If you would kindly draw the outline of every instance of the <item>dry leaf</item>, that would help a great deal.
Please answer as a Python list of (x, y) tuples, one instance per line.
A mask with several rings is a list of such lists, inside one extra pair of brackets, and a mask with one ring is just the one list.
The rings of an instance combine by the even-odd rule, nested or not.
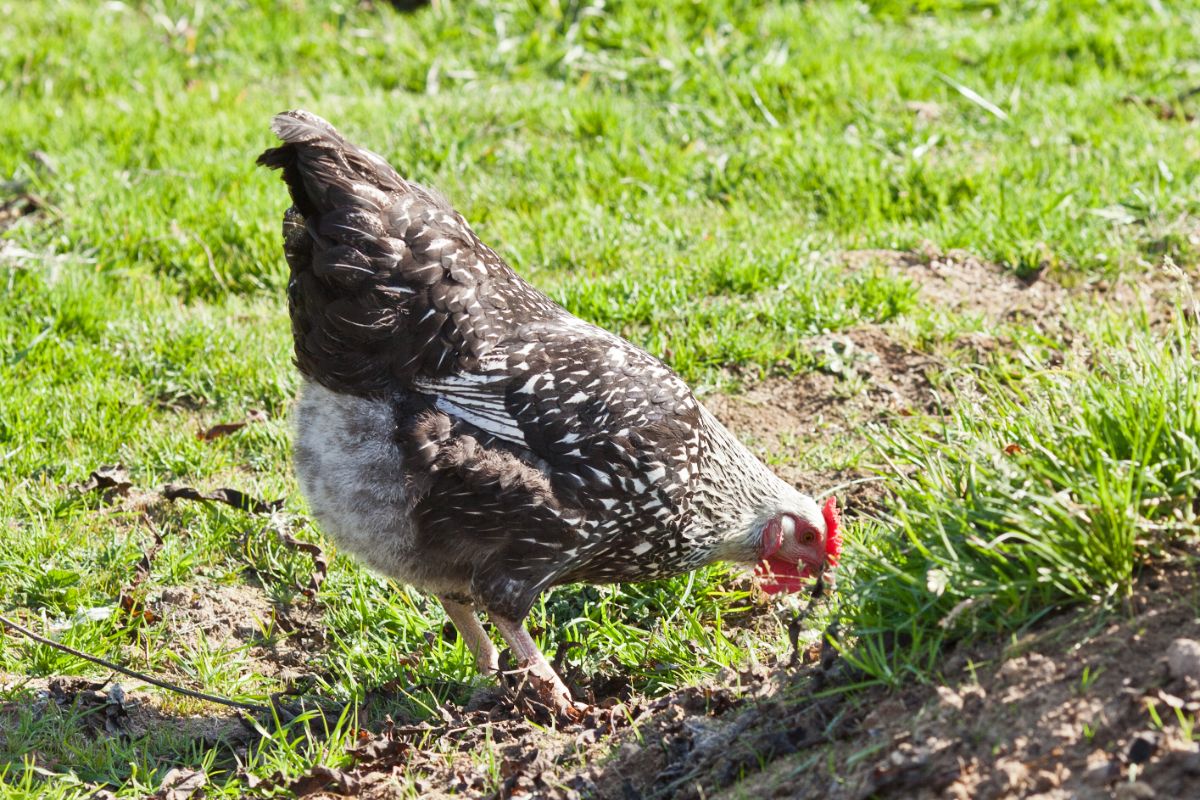
[(204, 797), (204, 788), (207, 784), (207, 777), (204, 772), (187, 769), (176, 768), (169, 771), (165, 777), (159, 791), (152, 796), (157, 800), (191, 800)]
[(101, 466), (91, 472), (87, 481), (74, 487), (80, 492), (103, 491), (107, 494), (126, 496), (132, 487), (127, 471), (121, 464)]
[(217, 424), (205, 430), (197, 431), (197, 438), (203, 441), (211, 441), (231, 434), (243, 428), (252, 423), (264, 422), (268, 419), (266, 413), (257, 409), (251, 409), (244, 420), (235, 422)]

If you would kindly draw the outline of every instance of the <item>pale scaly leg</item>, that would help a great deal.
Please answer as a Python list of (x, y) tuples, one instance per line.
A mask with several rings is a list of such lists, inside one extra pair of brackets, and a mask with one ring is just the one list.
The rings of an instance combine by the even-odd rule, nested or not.
[(473, 606), (448, 599), (444, 597), (438, 597), (448, 615), (475, 659), (476, 666), (480, 673), (494, 676), (499, 668), (498, 651), (478, 619)]
[(532, 678), (531, 683), (543, 703), (556, 711), (570, 715), (576, 711), (569, 691), (544, 656), (522, 623), (504, 618), (494, 613), (489, 612), (489, 617), (510, 647), (521, 668), (525, 670)]

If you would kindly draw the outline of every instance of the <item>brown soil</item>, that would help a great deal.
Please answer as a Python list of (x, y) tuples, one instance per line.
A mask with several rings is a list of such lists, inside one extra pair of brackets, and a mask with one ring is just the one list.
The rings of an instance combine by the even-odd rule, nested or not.
[(1090, 286), (1095, 295), (1109, 305), (1143, 310), (1153, 326), (1160, 327), (1174, 321), (1178, 309), (1193, 320), (1200, 318), (1200, 306), (1197, 302), (1197, 294), (1200, 290), (1200, 275), (1194, 267), (1190, 272), (1171, 265), (1152, 269), (1135, 277), (1123, 276), (1114, 280), (1100, 280)]
[[(1188, 797), (1200, 786), (1200, 735), (1189, 741), (1171, 706), (1195, 717), (1200, 708), (1200, 682), (1168, 674), (1164, 656), (1173, 639), (1200, 636), (1200, 583), (1196, 575), (1197, 553), (1178, 556), (1167, 568), (1145, 572), (1125, 616), (1105, 619), (1088, 609), (1058, 616), (1016, 642), (999, 642), (959, 654), (947, 663), (944, 683), (892, 692), (880, 689), (858, 699), (847, 715), (866, 710), (815, 758), (801, 753), (776, 762), (726, 796), (733, 797), (922, 798), (983, 798)], [(1164, 724), (1161, 728), (1153, 721), (1151, 706)]]
[[(830, 647), (810, 647), (798, 669), (778, 665), (722, 674), (708, 685), (686, 689), (654, 701), (635, 700), (611, 714), (597, 709), (586, 723), (555, 731), (527, 723), (494, 697), (489, 711), (449, 711), (433, 748), (399, 751), (388, 769), (359, 769), (346, 772), (364, 798), (399, 797), (402, 785), (414, 786), (425, 797), (595, 798), (602, 800), (669, 798), (934, 798), (1122, 798), (1189, 797), (1200, 779), (1200, 746), (1179, 725), (1172, 706), (1194, 717), (1200, 709), (1200, 682), (1169, 674), (1163, 656), (1174, 638), (1200, 635), (1200, 583), (1195, 572), (1200, 553), (1178, 553), (1163, 567), (1145, 571), (1125, 614), (1105, 617), (1089, 609), (1060, 613), (1017, 640), (1000, 640), (949, 655), (941, 683), (891, 690), (881, 686), (840, 694), (859, 679)], [(474, 751), (489, 740), (495, 743), (503, 787), (498, 794)], [(1164, 725), (1153, 722), (1151, 705)]]
[(861, 250), (844, 252), (841, 257), (848, 267), (856, 269), (872, 266), (882, 266), (910, 280), (917, 286), (922, 299), (942, 310), (983, 317), (992, 322), (1019, 317), (1033, 318), (1061, 314), (1068, 298), (1068, 292), (1050, 280), (1035, 275), (1024, 280), (1000, 266), (983, 260), (966, 251), (950, 251), (943, 253), (929, 244), (920, 252), (884, 250)]
[[(156, 696), (142, 690), (142, 686), (136, 679), (126, 678), (116, 682), (96, 682), (77, 677), (31, 678), (0, 673), (0, 689), (6, 693), (21, 689), (31, 693), (32, 701), (24, 707), (38, 717), (47, 713), (51, 706), (66, 711), (87, 713), (86, 718), (94, 734), (138, 738), (152, 733), (157, 738), (193, 741), (199, 746), (236, 745), (251, 742), (255, 737), (234, 712), (214, 712), (199, 714), (180, 714), (178, 710), (161, 704)], [(18, 720), (23, 705), (17, 702), (0, 702), (0, 731)], [(50, 768), (45, 759), (39, 759), (39, 765)]]
[(291, 605), (273, 604), (259, 586), (246, 583), (214, 584), (167, 588), (149, 599), (149, 606), (162, 620), (156, 624), (167, 625), (172, 633), (172, 640), (184, 648), (196, 647), (202, 636), (208, 647), (229, 649), (248, 644), (249, 666), (258, 674), (275, 677), (287, 684), (296, 681), (309, 674), (312, 653), (321, 651), (325, 648), (324, 629), (319, 610), (310, 603)]
[(807, 339), (802, 345), (818, 360), (817, 369), (793, 379), (773, 378), (748, 388), (743, 394), (705, 397), (705, 405), (730, 429), (752, 445), (768, 446), (824, 435), (840, 433), (865, 421), (886, 421), (889, 417), (936, 410), (939, 399), (929, 376), (942, 366), (936, 359), (898, 343), (879, 327), (868, 326)]
[[(424, 798), (525, 798), (621, 800), (668, 798), (827, 798), (831, 800), (885, 798), (1037, 798), (1041, 799), (1190, 797), (1200, 781), (1200, 731), (1188, 737), (1173, 709), (1193, 719), (1200, 715), (1200, 681), (1168, 672), (1165, 655), (1173, 639), (1200, 638), (1200, 551), (1180, 552), (1144, 572), (1124, 614), (1104, 616), (1089, 608), (1059, 613), (1018, 639), (1003, 639), (948, 654), (939, 684), (853, 689), (860, 677), (831, 647), (811, 646), (794, 669), (781, 664), (723, 673), (707, 685), (685, 689), (654, 701), (636, 698), (624, 704), (601, 703), (581, 723), (558, 729), (521, 717), (501, 691), (481, 693), (468, 709), (443, 707), (441, 721), (362, 734), (354, 766), (295, 781), (259, 782), (259, 789), (276, 787), (314, 798), (353, 796), (380, 800), (418, 795)], [(247, 729), (230, 715), (182, 717), (160, 709), (132, 691), (118, 730), (105, 730), (105, 714), (97, 714), (97, 735), (138, 735), (166, 730), (206, 743), (246, 747)], [(111, 687), (75, 679), (29, 682), (41, 703), (111, 705)], [(486, 748), (495, 753), (494, 764), (479, 756)], [(14, 707), (0, 707), (0, 719), (15, 713)], [(215, 609), (201, 616), (224, 619)]]
[(985, 261), (966, 251), (952, 250), (943, 253), (930, 243), (918, 252), (874, 249), (847, 251), (841, 254), (842, 261), (850, 269), (882, 267), (913, 282), (922, 300), (939, 310), (977, 317), (992, 325), (1017, 319), (1049, 332), (1061, 332), (1067, 306), (1073, 302), (1100, 303), (1126, 309), (1141, 308), (1152, 322), (1160, 324), (1173, 318), (1178, 303), (1195, 313), (1195, 294), (1200, 287), (1200, 274), (1169, 265), (1151, 268), (1136, 274), (1101, 279), (1068, 288), (1057, 283), (1053, 270), (1023, 277), (997, 264)]
[(866, 446), (865, 427), (869, 422), (887, 426), (899, 417), (937, 413), (945, 401), (938, 389), (944, 365), (938, 358), (918, 351), (893, 339), (885, 329), (875, 326), (867, 326), (812, 338), (803, 343), (817, 360), (818, 368), (793, 379), (771, 378), (735, 395), (716, 395), (704, 398), (705, 405), (780, 476), (800, 489), (814, 494), (835, 490), (845, 511), (853, 515), (869, 512), (882, 501), (881, 483), (866, 469), (828, 468), (829, 459), (847, 461)]

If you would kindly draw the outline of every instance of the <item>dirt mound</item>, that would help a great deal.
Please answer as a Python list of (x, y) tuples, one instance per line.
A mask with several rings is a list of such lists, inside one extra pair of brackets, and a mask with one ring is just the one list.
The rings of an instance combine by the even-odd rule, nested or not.
[[(946, 665), (944, 686), (916, 686), (893, 694), (882, 688), (866, 692), (838, 713), (851, 720), (864, 707), (869, 712), (838, 729), (819, 747), (777, 760), (724, 795), (729, 797), (924, 798), (1058, 798), (1188, 796), (1200, 780), (1200, 745), (1191, 727), (1200, 713), (1200, 682), (1168, 669), (1166, 654), (1177, 637), (1200, 634), (1196, 605), (1200, 584), (1196, 574), (1197, 552), (1178, 558), (1170, 568), (1144, 574), (1125, 619), (1103, 619), (1090, 609), (1057, 615), (1017, 642), (1001, 642), (953, 655)], [(716, 784), (699, 784), (709, 798)]]

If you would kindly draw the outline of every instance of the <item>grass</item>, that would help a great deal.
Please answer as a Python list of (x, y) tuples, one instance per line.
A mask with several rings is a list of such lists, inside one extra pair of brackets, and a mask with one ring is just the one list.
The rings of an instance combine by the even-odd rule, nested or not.
[(1196, 535), (1194, 500), (1200, 493), (1200, 398), (1196, 359), (1200, 344), (1192, 327), (1182, 323), (1163, 338), (1130, 326), (1101, 326), (1091, 334), (1093, 349), (1057, 370), (1031, 373), (1019, 382), (983, 382), (983, 402), (960, 403), (941, 429), (930, 432), (890, 432), (882, 446), (892, 463), (912, 469), (910, 477), (896, 479), (894, 507), (883, 523), (857, 542), (849, 572), (847, 624), (861, 636), (850, 657), (872, 675), (892, 682), (934, 671), (942, 643), (989, 631), (1019, 628), (1064, 602), (1101, 605), (1128, 596), (1139, 565), (1172, 544)]
[[(253, 167), (273, 112), (300, 105), (322, 114), (419, 180), (440, 187), (506, 259), (574, 311), (663, 355), (700, 389), (815, 367), (803, 336), (881, 322), (926, 332), (935, 328), (913, 285), (882, 270), (847, 271), (837, 253), (852, 248), (962, 248), (1019, 273), (1043, 269), (1064, 285), (1138, 274), (1167, 257), (1194, 265), (1200, 149), (1192, 127), (1125, 98), (1172, 98), (1196, 84), (1198, 10), (1189, 4), (1026, 2), (901, 3), (789, 2), (445, 2), (405, 15), (380, 2), (0, 2), (0, 206), (21, 190), (42, 197), (44, 209), (0, 233), (0, 607), (75, 646), (212, 691), (251, 698), (282, 687), (278, 668), (249, 652), (126, 614), (119, 605), (156, 533), (163, 541), (139, 590), (152, 601), (171, 589), (242, 589), (300, 609), (312, 559), (279, 543), (277, 527), (327, 545), (308, 521), (288, 465), (288, 414), (296, 383), (290, 355), (278, 230), (285, 199), (277, 178)], [(1191, 331), (1152, 332), (1145, 320), (1084, 312), (1078, 322), (1092, 358), (1042, 372), (1014, 362), (978, 375), (981, 401), (959, 404), (939, 428), (916, 418), (877, 434), (872, 460), (890, 459), (889, 484), (899, 500), (888, 519), (853, 525), (840, 606), (861, 645), (851, 654), (879, 681), (927, 677), (945, 639), (1017, 627), (1058, 604), (1122, 596), (1138, 563), (1172, 537), (1194, 535), (1194, 519), (1171, 517), (1177, 498), (1195, 495), (1197, 419)], [(720, 569), (645, 586), (569, 588), (544, 599), (533, 615), (544, 646), (583, 641), (568, 658), (654, 695), (786, 647), (781, 627), (733, 625), (751, 599)], [(440, 702), (466, 700), (477, 680), (462, 646), (435, 635), (444, 620), (435, 604), (335, 556), (315, 609), (326, 638), (305, 666), (326, 696), (357, 701), (379, 686), (400, 686), (384, 711), (421, 718)], [(93, 736), (74, 712), (31, 712), (36, 685), (19, 683), (0, 694), (0, 796), (85, 796), (101, 783), (124, 797), (152, 792), (172, 765), (206, 769), (211, 797), (244, 792), (233, 753), (164, 734), (133, 742)], [(121, 462), (141, 490), (176, 482), (285, 499), (285, 512), (269, 524), (226, 507), (113, 504), (75, 488), (97, 466)], [(275, 734), (241, 759), (248, 774), (297, 776), (314, 763), (338, 763), (354, 726), (344, 721), (328, 739)], [(103, 676), (80, 660), (0, 636), (0, 672), (12, 677)], [(245, 416), (260, 408), (268, 420), (208, 443), (196, 430)], [(1040, 354), (1066, 349), (1017, 322), (1007, 331)], [(266, 629), (259, 641), (287, 639), (287, 631)]]

